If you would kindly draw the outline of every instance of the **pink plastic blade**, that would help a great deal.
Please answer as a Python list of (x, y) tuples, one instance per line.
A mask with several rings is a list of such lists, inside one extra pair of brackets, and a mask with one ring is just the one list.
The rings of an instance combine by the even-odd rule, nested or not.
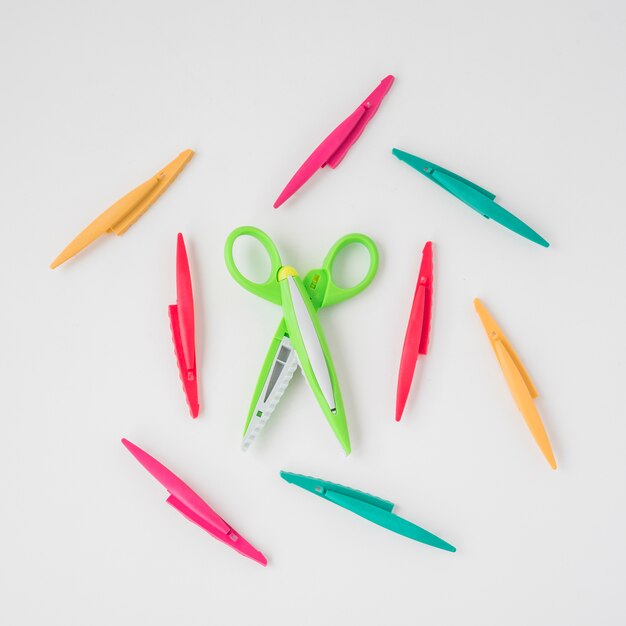
[(289, 198), (303, 185), (308, 181), (317, 170), (324, 166), (332, 155), (341, 145), (361, 118), (366, 112), (365, 107), (360, 106), (333, 131), (314, 151), (292, 177), (275, 202), (273, 206), (277, 208), (281, 205)]
[(368, 123), (376, 113), (382, 100), (391, 87), (394, 77), (389, 75), (380, 84), (357, 109), (328, 135), (296, 172), (274, 203), (274, 208), (278, 208), (312, 177), (315, 172), (327, 164), (332, 168), (336, 168), (343, 159), (350, 148), (358, 139)]
[(170, 496), (166, 501), (176, 509), (190, 521), (196, 524), (215, 538), (221, 541), (241, 554), (265, 566), (267, 565), (267, 559), (260, 551), (255, 548), (233, 529), (230, 526), (228, 532), (224, 533), (216, 531), (211, 525), (206, 523), (204, 519), (197, 514), (174, 496)]
[(432, 285), (433, 281), (432, 248), (432, 243), (428, 241), (423, 250), (423, 256), (403, 346), (398, 380), (396, 402), (396, 421), (400, 421), (404, 410), (411, 386), (419, 354), (427, 354), (432, 313)]
[(126, 439), (121, 439), (123, 444), (146, 470), (178, 501), (216, 531), (225, 534), (230, 531), (230, 527), (211, 508), (208, 504), (171, 471), (150, 455), (134, 444)]
[(168, 306), (172, 335), (179, 374), (191, 416), (197, 418), (199, 411), (197, 376), (196, 367), (194, 310), (193, 293), (188, 261), (183, 236), (179, 232), (177, 240), (176, 271), (177, 304)]
[(394, 80), (394, 76), (390, 75), (381, 81), (379, 85), (366, 99), (361, 106), (365, 107), (366, 112), (360, 119), (335, 153), (328, 159), (327, 164), (333, 169), (338, 166), (354, 143), (358, 140), (367, 125), (376, 113), (383, 99), (391, 87)]

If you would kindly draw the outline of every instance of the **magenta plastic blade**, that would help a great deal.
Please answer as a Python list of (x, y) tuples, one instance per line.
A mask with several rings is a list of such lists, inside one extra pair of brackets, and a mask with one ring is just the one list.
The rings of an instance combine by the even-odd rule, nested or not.
[(169, 469), (143, 450), (123, 437), (122, 443), (145, 469), (172, 495), (200, 517), (204, 519), (218, 531), (222, 533), (228, 532), (230, 528), (219, 515), (213, 511), (209, 505)]
[(359, 138), (366, 126), (378, 110), (381, 102), (393, 83), (394, 77), (390, 75), (386, 77), (361, 105), (326, 137), (296, 172), (278, 197), (273, 206), (277, 208), (281, 205), (309, 180), (316, 171), (328, 164), (332, 169), (336, 168), (343, 159), (350, 148)]
[(216, 532), (211, 525), (207, 524), (205, 520), (187, 507), (175, 497), (171, 495), (166, 501), (190, 521), (194, 523), (210, 534), (215, 538), (232, 548), (241, 554), (265, 566), (267, 565), (267, 559), (260, 551), (255, 548), (236, 531), (231, 527), (227, 534)]
[(175, 508), (188, 519), (196, 524), (217, 539), (228, 545), (242, 554), (266, 566), (267, 561), (265, 557), (234, 530), (197, 494), (172, 472), (153, 457), (127, 439), (123, 438), (122, 443), (138, 461), (170, 494), (166, 501)]
[(358, 140), (367, 125), (376, 113), (383, 99), (390, 89), (394, 81), (394, 77), (390, 75), (381, 81), (379, 85), (365, 100), (361, 105), (367, 109), (365, 113), (358, 121), (352, 130), (332, 156), (328, 159), (327, 164), (333, 169), (338, 166), (354, 143)]
[(432, 242), (427, 242), (423, 249), (421, 265), (403, 346), (398, 379), (396, 402), (396, 421), (400, 421), (403, 413), (412, 383), (416, 365), (419, 354), (427, 354), (432, 314), (433, 271)]
[(338, 126), (314, 151), (292, 177), (273, 205), (275, 209), (280, 206), (298, 190), (303, 185), (308, 181), (317, 170), (324, 166), (332, 155), (341, 145), (360, 119), (366, 112), (364, 107), (361, 106)]

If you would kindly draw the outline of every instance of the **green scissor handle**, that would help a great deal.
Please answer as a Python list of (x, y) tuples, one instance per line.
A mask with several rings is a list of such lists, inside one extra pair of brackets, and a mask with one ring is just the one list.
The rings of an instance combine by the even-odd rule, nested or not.
[[(282, 266), (282, 261), (277, 248), (269, 236), (264, 232), (257, 228), (249, 226), (245, 226), (234, 229), (226, 239), (224, 253), (226, 266), (233, 279), (251, 293), (278, 305), (282, 304), (280, 285), (277, 279), (278, 272)], [(271, 266), (270, 275), (264, 283), (257, 283), (246, 278), (239, 270), (233, 258), (233, 249), (235, 241), (241, 236), (248, 236), (254, 238), (263, 246), (269, 257)]]
[[(379, 261), (378, 251), (372, 239), (365, 235), (356, 233), (352, 233), (340, 238), (332, 247), (327, 254), (320, 269), (311, 270), (305, 277), (304, 283), (314, 304), (317, 309), (339, 303), (356, 295), (365, 289), (372, 281), (377, 272)], [(345, 288), (338, 285), (334, 282), (332, 273), (335, 260), (344, 249), (353, 244), (362, 245), (368, 251), (370, 264), (367, 273), (360, 282), (351, 287)]]

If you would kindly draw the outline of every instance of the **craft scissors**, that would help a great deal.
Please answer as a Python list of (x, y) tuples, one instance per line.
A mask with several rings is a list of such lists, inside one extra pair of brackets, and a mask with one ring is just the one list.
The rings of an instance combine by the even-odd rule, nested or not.
[[(299, 365), (334, 433), (348, 455), (351, 450), (348, 429), (339, 384), (328, 346), (317, 313), (318, 309), (338, 303), (357, 295), (371, 283), (377, 271), (379, 258), (376, 246), (370, 238), (361, 234), (350, 234), (341, 238), (331, 247), (320, 268), (309, 271), (303, 280), (293, 267), (283, 265), (278, 249), (268, 235), (255, 227), (239, 227), (228, 236), (225, 246), (225, 261), (230, 274), (239, 284), (252, 293), (282, 307), (283, 317), (273, 338), (259, 376), (250, 407), (245, 427), (242, 448), (246, 450), (267, 422)], [(271, 267), (269, 278), (263, 283), (255, 283), (244, 276), (237, 267), (233, 257), (233, 247), (237, 238), (248, 235), (260, 242), (270, 257)], [(351, 244), (363, 245), (368, 252), (370, 263), (367, 273), (359, 283), (349, 288), (340, 287), (333, 280), (332, 269), (338, 254)]]

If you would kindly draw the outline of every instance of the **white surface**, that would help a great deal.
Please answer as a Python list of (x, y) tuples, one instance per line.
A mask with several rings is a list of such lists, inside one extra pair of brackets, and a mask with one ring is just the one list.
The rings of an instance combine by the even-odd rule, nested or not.
[[(559, 2), (106, 2), (5, 2), (0, 23), (0, 148), (2, 387), (0, 466), (3, 488), (0, 522), (0, 622), (11, 626), (259, 624), (624, 625), (626, 421), (624, 417), (624, 219), (626, 7), (619, 0)], [(244, 455), (238, 447), (250, 396), (281, 311), (240, 288), (226, 272), (221, 251), (229, 230), (246, 223), (270, 233), (287, 262), (305, 271), (319, 263), (335, 239), (353, 230), (368, 233), (381, 248), (380, 275), (362, 295), (321, 314), (343, 389), (354, 453), (346, 460), (303, 380), (297, 376), (254, 449)], [(198, 153), (167, 193), (122, 238), (108, 236), (54, 272), (47, 265), (89, 220), (189, 146)], [(398, 502), (398, 512), (458, 546), (456, 555), (430, 549), (373, 526), (280, 480), (279, 469), (323, 476)], [(227, 549), (165, 505), (165, 492), (120, 445), (124, 435), (176, 471), (270, 559), (267, 570)], [(540, 406), (560, 467), (552, 473), (518, 415), (472, 304), (479, 295), (515, 345), (540, 390)], [(202, 414), (192, 422), (185, 408), (168, 328), (167, 305), (175, 299), (175, 245), (179, 229), (186, 237), (195, 287)], [(320, 172), (279, 211), (270, 207), (289, 177), (320, 140), (359, 104), (388, 72), (398, 77), (374, 120), (337, 170)], [(429, 356), (422, 359), (402, 424), (393, 420), (398, 362), (423, 244), (435, 241), (435, 312)], [(552, 243), (547, 251), (488, 222), (390, 155), (393, 146), (417, 153), (484, 186)]]

